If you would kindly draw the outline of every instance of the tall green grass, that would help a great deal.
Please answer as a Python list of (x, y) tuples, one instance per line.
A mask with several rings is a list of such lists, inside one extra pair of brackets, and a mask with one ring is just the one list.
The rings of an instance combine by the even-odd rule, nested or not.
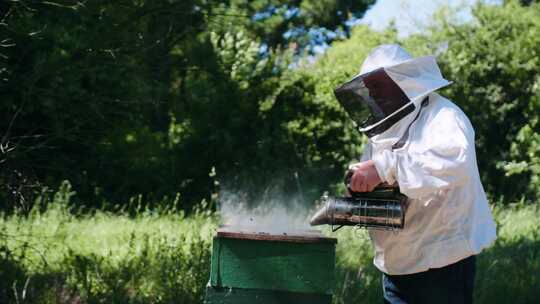
[(173, 209), (162, 209), (158, 211), (140, 210), (134, 215), (123, 212), (111, 213), (100, 210), (89, 214), (72, 211), (69, 207), (71, 192), (68, 184), (64, 184), (44, 211), (37, 206), (27, 215), (3, 216), (0, 220), (0, 303), (201, 303), (203, 287), (208, 279), (211, 241), (217, 221), (213, 214), (197, 210), (188, 218), (180, 211)]
[[(0, 220), (0, 303), (201, 303), (204, 296), (204, 289), (209, 277), (211, 240), (218, 223), (217, 217), (209, 211), (197, 210), (188, 216), (175, 208), (164, 208), (153, 210), (139, 210), (133, 213), (122, 211), (112, 213), (104, 211), (83, 212), (70, 209), (71, 191), (68, 184), (64, 184), (45, 207), (37, 205), (29, 214), (1, 215)], [(535, 303), (540, 297), (540, 208), (536, 205), (519, 204), (494, 210), (498, 224), (499, 237), (495, 245), (479, 256), (475, 297), (478, 303)], [(380, 275), (372, 264), (372, 250), (366, 231), (346, 228), (333, 235), (338, 237), (335, 303), (380, 303)]]

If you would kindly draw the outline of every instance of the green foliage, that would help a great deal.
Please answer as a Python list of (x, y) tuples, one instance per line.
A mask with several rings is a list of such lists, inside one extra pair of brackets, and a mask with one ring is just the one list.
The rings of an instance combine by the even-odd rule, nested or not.
[[(350, 32), (346, 22), (350, 17), (361, 18), (369, 6), (373, 4), (375, 0), (341, 0), (337, 1), (305, 0), (256, 0), (252, 1), (232, 0), (217, 6), (213, 11), (219, 15), (219, 26), (225, 25), (248, 30), (263, 41), (265, 45), (272, 49), (292, 46), (296, 51), (301, 52), (307, 47), (310, 52), (313, 45), (314, 35), (311, 31), (319, 32), (323, 37), (318, 39), (317, 43), (331, 43), (340, 33), (346, 35)], [(218, 27), (214, 27), (213, 31), (221, 31)], [(249, 18), (237, 18), (243, 15)], [(225, 9), (228, 5), (229, 10)]]
[[(1, 26), (8, 33), (0, 48), (1, 97), (9, 102), (0, 104), (2, 137), (0, 184), (5, 188), (0, 193), (2, 208), (7, 207), (11, 193), (17, 193), (11, 200), (22, 201), (20, 188), (39, 188), (39, 183), (53, 187), (68, 177), (88, 204), (99, 205), (102, 198), (125, 201), (128, 197), (141, 193), (151, 201), (179, 192), (192, 204), (210, 196), (214, 190), (214, 179), (207, 176), (213, 167), (219, 178), (241, 183), (244, 179), (259, 186), (280, 175), (291, 176), (290, 172), (271, 174), (276, 168), (287, 168), (293, 164), (296, 172), (308, 167), (301, 155), (290, 159), (280, 151), (292, 151), (296, 145), (280, 117), (271, 117), (259, 109), (276, 97), (293, 52), (299, 54), (306, 45), (310, 29), (338, 30), (347, 31), (344, 22), (353, 15), (359, 17), (373, 1), (220, 1), (186, 0), (135, 1), (131, 0), (78, 2), (21, 0), (0, 2)], [(298, 100), (293, 106), (287, 105), (287, 115), (300, 115), (296, 107), (302, 100)], [(284, 33), (296, 29), (301, 33), (287, 38)], [(281, 139), (274, 144), (270, 138), (275, 135)], [(29, 205), (33, 198), (26, 196), (23, 200)], [(322, 178), (320, 183), (327, 184), (329, 179)], [(307, 154), (319, 153), (310, 148)]]
[[(178, 18), (178, 14), (190, 9), (198, 1), (151, 1), (147, 2), (135, 1), (91, 1), (84, 5), (64, 6), (52, 1), (11, 1), (2, 4), (5, 15), (2, 25), (7, 31), (11, 46), (2, 49), (3, 99), (10, 101), (2, 104), (2, 130), (6, 130), (1, 144), (13, 148), (12, 152), (5, 155), (5, 173), (16, 169), (49, 185), (69, 176), (83, 194), (92, 195), (95, 189), (103, 189), (111, 197), (137, 192), (149, 192), (163, 182), (158, 175), (149, 175), (148, 171), (163, 171), (170, 161), (162, 147), (168, 120), (167, 94), (170, 68), (175, 63), (172, 57), (160, 61), (152, 60), (168, 54), (172, 46), (188, 48), (176, 40), (175, 33), (181, 32), (185, 35), (195, 36), (203, 22), (201, 14), (194, 14), (188, 18)], [(146, 178), (146, 185), (137, 184), (122, 177), (128, 173), (134, 178)], [(126, 138), (135, 138), (128, 143)]]

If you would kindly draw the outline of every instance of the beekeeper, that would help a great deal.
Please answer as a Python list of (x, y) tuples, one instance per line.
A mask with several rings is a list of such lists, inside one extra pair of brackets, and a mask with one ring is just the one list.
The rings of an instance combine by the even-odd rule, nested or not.
[(349, 167), (354, 171), (349, 186), (352, 191), (359, 192), (372, 191), (380, 182), (398, 186), (401, 192), (409, 198), (404, 229), (398, 232), (378, 230), (369, 230), (375, 251), (374, 264), (383, 274), (383, 294), (385, 303), (471, 303), (475, 273), (475, 256), (496, 239), (496, 228), (479, 175), (476, 158), (474, 129), (467, 117), (458, 106), (434, 91), (452, 84), (442, 76), (434, 56), (414, 58), (398, 45), (380, 45), (369, 54), (362, 65), (360, 73), (352, 80), (335, 90), (335, 94), (339, 101), (369, 140), (360, 162)]

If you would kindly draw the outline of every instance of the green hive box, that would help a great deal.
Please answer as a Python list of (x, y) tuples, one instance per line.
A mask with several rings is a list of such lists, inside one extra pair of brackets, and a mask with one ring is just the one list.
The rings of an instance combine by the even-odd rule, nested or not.
[(277, 235), (256, 233), (230, 232), (219, 230), (213, 240), (210, 281), (207, 287), (205, 303), (209, 304), (242, 303), (295, 303), (330, 304), (332, 300), (332, 295), (334, 284), (335, 251), (336, 239), (324, 237), (320, 234), (310, 233), (290, 235), (284, 234)]

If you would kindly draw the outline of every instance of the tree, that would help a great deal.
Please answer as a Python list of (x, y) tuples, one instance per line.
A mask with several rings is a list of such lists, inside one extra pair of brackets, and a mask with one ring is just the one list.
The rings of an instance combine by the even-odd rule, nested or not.
[(290, 29), (301, 28), (308, 33), (310, 28), (325, 27), (330, 31), (348, 28), (343, 24), (351, 15), (360, 16), (372, 1), (208, 1), (204, 0), (158, 1), (51, 1), (23, 0), (0, 2), (1, 26), (6, 35), (1, 46), (1, 98), (8, 101), (0, 105), (2, 138), (2, 184), (18, 190), (20, 179), (11, 178), (14, 172), (44, 185), (53, 185), (64, 179), (70, 179), (83, 198), (101, 201), (101, 196), (121, 202), (137, 192), (155, 198), (181, 191), (187, 201), (193, 202), (210, 196), (214, 181), (208, 175), (212, 168), (238, 176), (248, 167), (251, 172), (264, 162), (260, 149), (268, 134), (261, 131), (266, 119), (260, 108), (265, 101), (273, 98), (283, 73), (288, 69), (289, 43), (296, 43), (300, 49), (306, 45), (299, 36), (284, 36)]

